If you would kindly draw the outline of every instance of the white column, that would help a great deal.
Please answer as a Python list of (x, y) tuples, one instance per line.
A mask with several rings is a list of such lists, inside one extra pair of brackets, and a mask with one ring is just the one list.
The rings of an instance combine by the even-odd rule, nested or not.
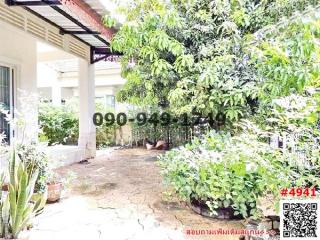
[(61, 88), (58, 81), (55, 81), (52, 85), (52, 104), (55, 106), (60, 106), (61, 104)]
[(95, 80), (94, 65), (89, 63), (83, 59), (79, 59), (79, 98), (80, 102), (79, 125), (79, 134), (78, 145), (83, 151), (83, 156), (81, 160), (95, 157), (96, 151), (96, 129), (93, 123), (93, 115), (95, 111)]

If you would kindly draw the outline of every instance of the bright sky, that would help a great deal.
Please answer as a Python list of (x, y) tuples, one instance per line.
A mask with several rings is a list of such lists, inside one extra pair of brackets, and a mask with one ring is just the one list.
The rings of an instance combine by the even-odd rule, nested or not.
[(123, 23), (125, 20), (125, 16), (121, 14), (116, 13), (117, 6), (118, 6), (116, 2), (121, 2), (121, 4), (125, 4), (131, 1), (132, 0), (99, 0), (105, 7), (111, 14), (112, 12), (112, 17), (116, 18), (120, 23)]

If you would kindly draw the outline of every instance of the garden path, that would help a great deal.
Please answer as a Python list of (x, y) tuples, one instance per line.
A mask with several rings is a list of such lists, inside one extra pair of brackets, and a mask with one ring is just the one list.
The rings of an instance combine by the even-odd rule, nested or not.
[(210, 229), (220, 229), (243, 228), (242, 221), (235, 221), (215, 220), (199, 216), (183, 204), (176, 201), (165, 201), (162, 194), (164, 190), (156, 161), (156, 156), (162, 153), (158, 151), (149, 151), (142, 149), (128, 149), (124, 150), (108, 150), (87, 164), (74, 164), (56, 170), (65, 177), (71, 172), (77, 176), (70, 183), (69, 190), (60, 202), (47, 205), (44, 212), (36, 218), (31, 233), (30, 240), (104, 240), (163, 240), (206, 239), (223, 240), (239, 239), (239, 236), (215, 236), (203, 235), (193, 236), (185, 234), (187, 230)]

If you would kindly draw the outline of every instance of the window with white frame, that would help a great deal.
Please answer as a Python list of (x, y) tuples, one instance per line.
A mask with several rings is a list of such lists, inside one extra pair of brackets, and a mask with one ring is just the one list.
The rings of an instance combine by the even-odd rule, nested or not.
[[(13, 108), (13, 97), (12, 92), (13, 86), (13, 69), (7, 66), (2, 66), (0, 63), (0, 102), (1, 108), (7, 111), (11, 112)], [(4, 113), (0, 113), (0, 133), (6, 134), (5, 135), (5, 139), (9, 144), (10, 142), (11, 134), (12, 134), (9, 123), (7, 122), (6, 117)]]

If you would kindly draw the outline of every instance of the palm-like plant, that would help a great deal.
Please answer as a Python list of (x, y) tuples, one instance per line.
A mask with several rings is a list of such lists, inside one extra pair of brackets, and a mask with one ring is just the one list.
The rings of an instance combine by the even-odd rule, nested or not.
[[(15, 150), (12, 151), (11, 160), (9, 166), (9, 175), (10, 173), (9, 182), (9, 190), (6, 194), (3, 192), (1, 193), (0, 204), (0, 238), (2, 237), (12, 239), (18, 238), (21, 231), (25, 229), (28, 224), (41, 204), (42, 204), (43, 200), (40, 195), (35, 201), (31, 201), (32, 196), (34, 192), (34, 188), (38, 173), (37, 169), (31, 172), (25, 164), (17, 159)], [(4, 181), (4, 175), (0, 179), (0, 186)]]

